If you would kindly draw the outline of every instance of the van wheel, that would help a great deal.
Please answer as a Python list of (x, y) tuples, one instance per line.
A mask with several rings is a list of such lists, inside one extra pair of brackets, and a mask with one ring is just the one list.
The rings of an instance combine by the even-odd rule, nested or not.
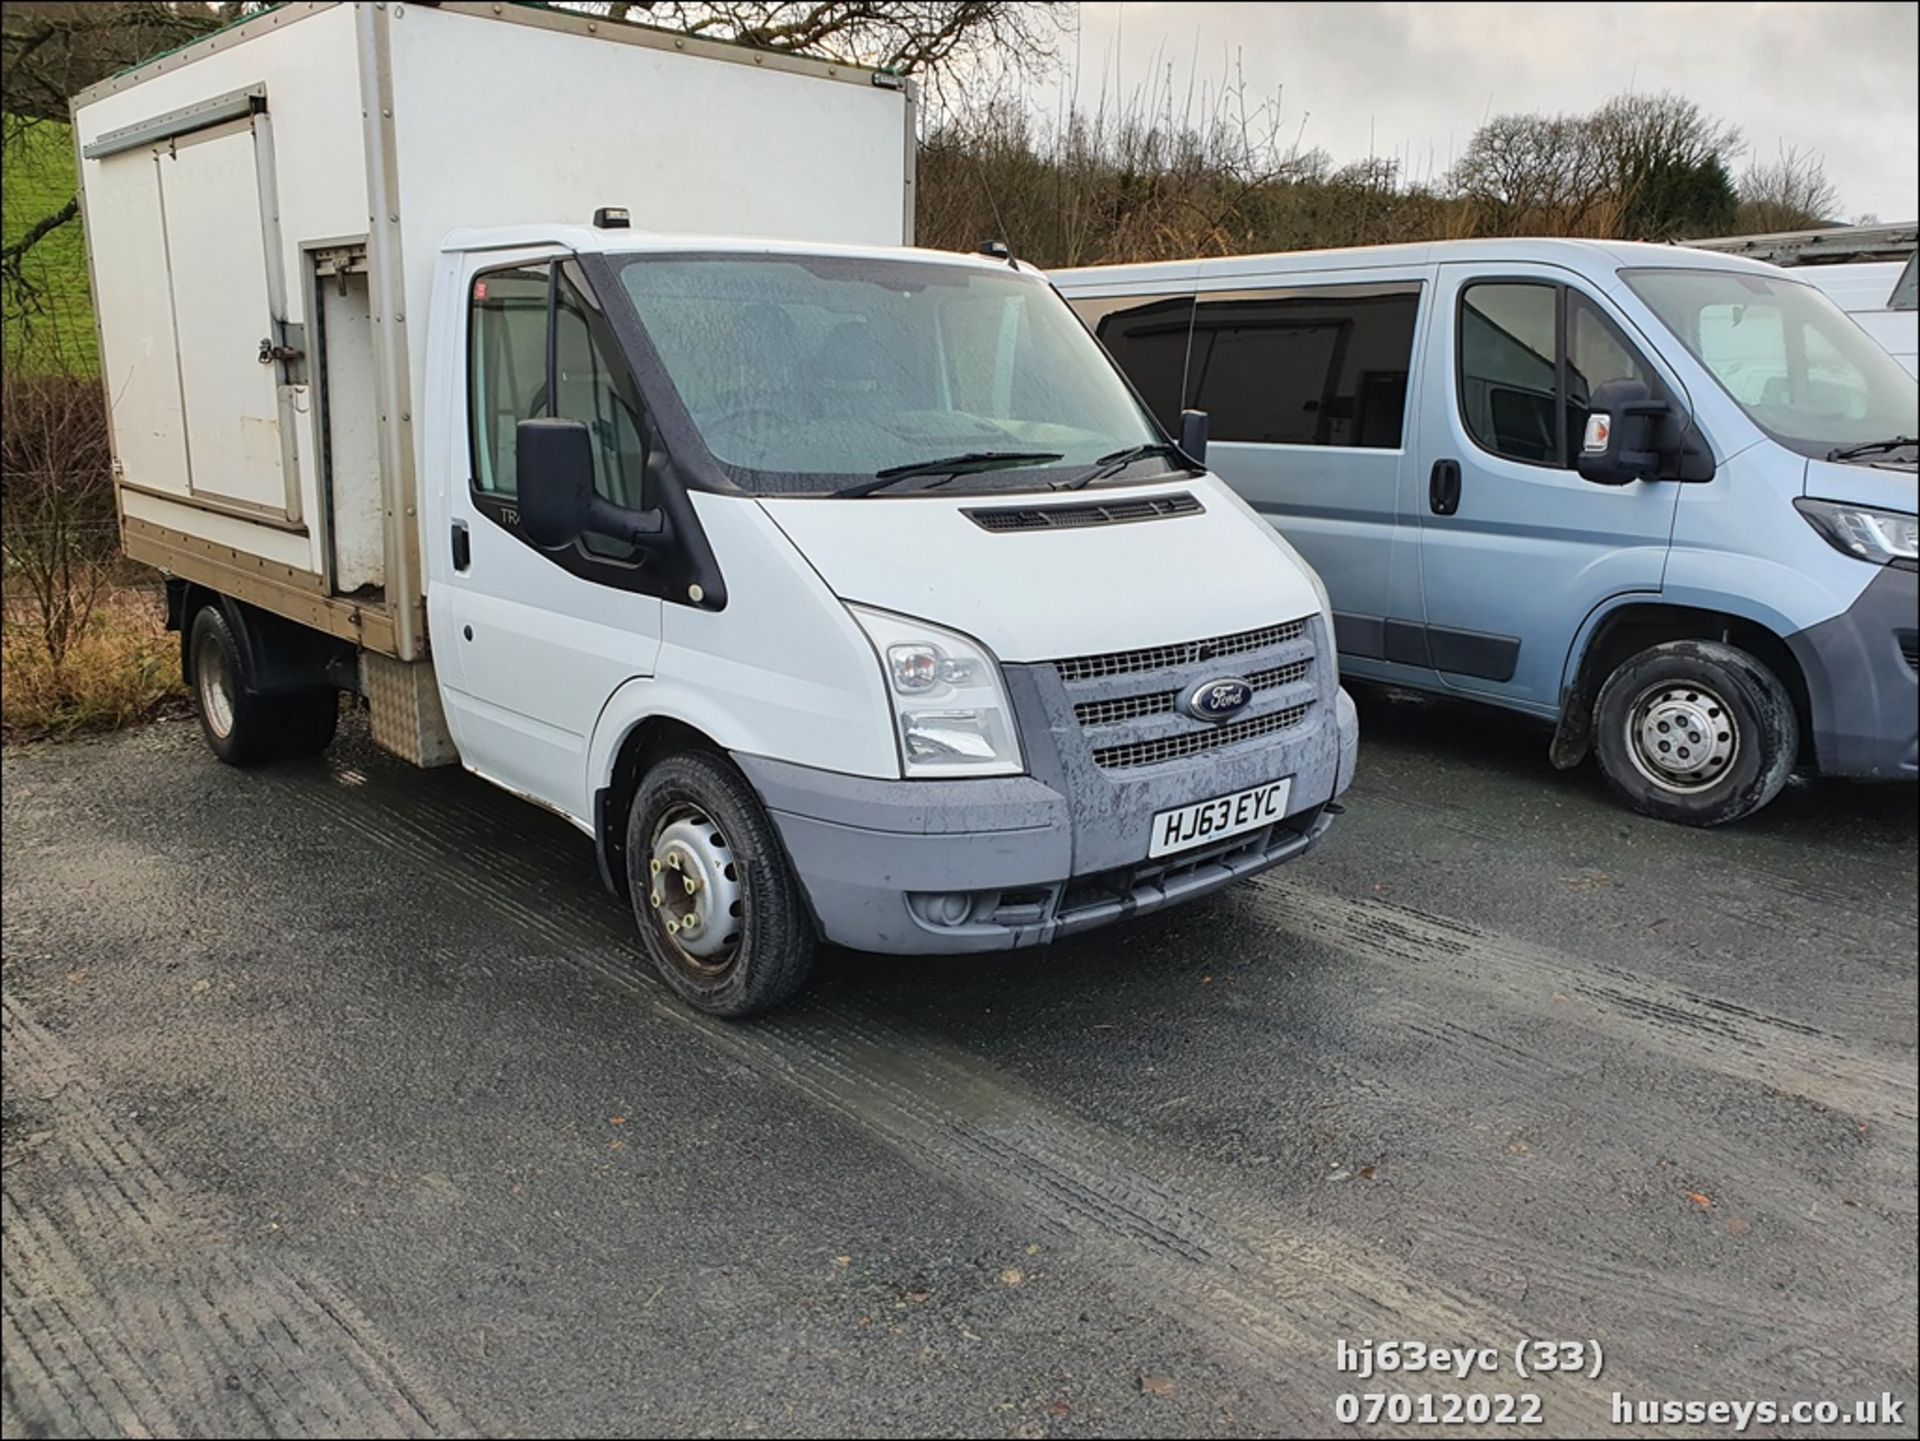
[(1789, 693), (1772, 671), (1748, 653), (1719, 642), (1684, 640), (1655, 645), (1620, 664), (1602, 688), (1595, 708), (1595, 750), (1607, 779), (1637, 812), (1702, 828), (1737, 820), (1759, 810), (1778, 794), (1795, 763), (1799, 740), (1798, 719)]
[(192, 659), (194, 700), (203, 735), (217, 758), (233, 766), (248, 767), (273, 759), (278, 754), (274, 742), (279, 733), (280, 714), (271, 700), (251, 688), (237, 644), (224, 614), (217, 606), (205, 606), (194, 614), (188, 651)]
[(628, 815), (626, 856), (629, 887), (643, 945), (668, 986), (696, 1008), (721, 1017), (740, 1018), (762, 1012), (791, 997), (804, 982), (812, 964), (816, 941), (811, 918), (778, 836), (748, 781), (724, 759), (701, 752), (684, 751), (661, 760), (643, 777)]

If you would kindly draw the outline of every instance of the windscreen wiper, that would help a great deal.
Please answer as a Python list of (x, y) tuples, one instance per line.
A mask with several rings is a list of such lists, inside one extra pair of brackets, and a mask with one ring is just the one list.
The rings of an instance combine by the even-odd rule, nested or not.
[(873, 477), (832, 492), (835, 497), (859, 497), (884, 489), (899, 481), (925, 475), (944, 475), (948, 477), (969, 472), (1053, 461), (1061, 458), (1061, 453), (1036, 451), (980, 450), (893, 466), (876, 471)]
[(1057, 484), (1053, 489), (1064, 490), (1078, 489), (1094, 482), (1110, 478), (1135, 461), (1155, 455), (1165, 455), (1182, 462), (1183, 466), (1191, 466), (1190, 462), (1178, 445), (1165, 441), (1148, 443), (1115, 451), (1095, 461), (1091, 470), (1080, 476)]
[(1859, 458), (1866, 455), (1886, 452), (1920, 445), (1913, 437), (1897, 436), (1889, 439), (1869, 441), (1830, 450), (1825, 457), (1829, 461), (1844, 461)]

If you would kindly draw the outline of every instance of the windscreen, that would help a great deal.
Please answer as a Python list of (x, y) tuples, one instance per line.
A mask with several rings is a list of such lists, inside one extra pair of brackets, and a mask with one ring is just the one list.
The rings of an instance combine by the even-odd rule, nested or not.
[(1823, 458), (1836, 449), (1916, 434), (1916, 388), (1912, 378), (1824, 294), (1798, 281), (1736, 271), (1678, 269), (1625, 271), (1626, 282), (1755, 422), (1775, 439), (1802, 454)]
[(880, 472), (951, 456), (1002, 453), (1023, 458), (998, 466), (913, 478), (903, 490), (939, 483), (966, 490), (1039, 488), (1110, 455), (1160, 438), (1124, 383), (1064, 302), (1041, 279), (1014, 271), (914, 259), (723, 256), (634, 256), (620, 269), (624, 288), (708, 449), (741, 487), (755, 493), (824, 494), (872, 479)]

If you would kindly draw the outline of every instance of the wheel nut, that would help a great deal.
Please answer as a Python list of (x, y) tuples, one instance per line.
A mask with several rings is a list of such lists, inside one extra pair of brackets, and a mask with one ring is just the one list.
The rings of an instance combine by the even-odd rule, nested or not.
[(657, 890), (650, 893), (649, 901), (652, 906), (657, 909), (662, 905), (662, 894)]
[(650, 861), (650, 873), (656, 875), (660, 873), (662, 868), (660, 861), (657, 858)]
[(697, 890), (696, 882), (690, 877), (683, 877), (683, 885), (687, 894), (692, 894)]

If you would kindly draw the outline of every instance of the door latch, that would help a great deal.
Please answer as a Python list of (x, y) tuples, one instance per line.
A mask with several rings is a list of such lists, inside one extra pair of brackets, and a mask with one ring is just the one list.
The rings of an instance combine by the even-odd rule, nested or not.
[(300, 349), (285, 345), (276, 345), (269, 336), (260, 341), (257, 358), (260, 364), (289, 363), (302, 359), (305, 353)]

